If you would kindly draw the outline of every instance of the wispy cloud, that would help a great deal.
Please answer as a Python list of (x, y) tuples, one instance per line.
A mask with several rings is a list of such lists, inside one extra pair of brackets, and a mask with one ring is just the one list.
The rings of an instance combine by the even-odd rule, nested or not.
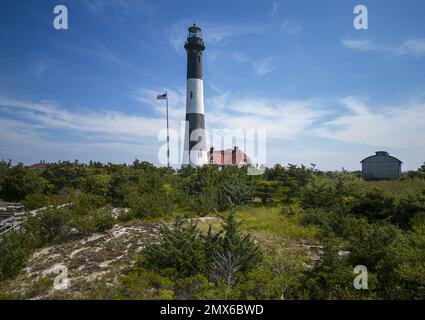
[[(230, 38), (246, 35), (262, 34), (266, 29), (266, 25), (258, 24), (224, 24), (205, 22), (201, 26), (204, 40), (208, 43), (209, 46), (220, 46), (226, 44)], [(167, 32), (169, 35), (169, 40), (171, 44), (175, 49), (177, 51), (181, 52), (187, 36), (182, 30), (186, 30), (193, 22), (186, 20), (181, 20), (172, 25), (172, 26)]]
[(363, 145), (371, 145), (379, 147), (410, 148), (418, 148), (425, 149), (425, 140), (420, 138), (425, 131), (425, 101), (406, 101), (397, 105), (387, 106), (381, 106), (368, 103), (361, 99), (354, 97), (346, 97), (338, 101), (350, 112), (337, 115), (331, 120), (323, 123), (315, 132), (318, 136), (347, 143)]
[(117, 65), (129, 68), (134, 70), (134, 66), (128, 61), (122, 57), (116, 52), (103, 44), (99, 43), (92, 43), (90, 47), (80, 47), (75, 45), (65, 44), (64, 47), (69, 50), (80, 54), (87, 55), (108, 63), (113, 63)]
[(207, 105), (208, 111), (207, 123), (213, 128), (232, 129), (266, 129), (269, 136), (278, 139), (297, 139), (301, 133), (312, 126), (324, 116), (328, 113), (323, 107), (322, 101), (318, 99), (306, 100), (285, 100), (273, 98), (266, 98), (244, 97), (239, 94), (229, 92), (219, 96), (215, 97), (209, 100)]
[(272, 6), (271, 13), (270, 11), (271, 16), (275, 16), (278, 12), (280, 7), (280, 2), (276, 0), (275, 0), (273, 1), (272, 2)]
[(168, 96), (169, 100), (169, 118), (178, 121), (185, 119), (186, 92), (183, 88), (176, 90), (168, 88), (165, 88), (161, 91), (153, 89), (147, 88), (138, 88), (133, 94), (133, 98), (144, 105), (149, 106), (159, 114), (163, 116), (166, 114), (166, 110), (165, 105), (163, 102), (156, 100), (156, 96), (160, 93), (167, 91)]
[(33, 64), (33, 71), (36, 76), (39, 77), (43, 76), (47, 70), (49, 66), (49, 64), (43, 61), (37, 61), (37, 62)]
[(425, 38), (412, 38), (408, 39), (399, 45), (390, 45), (379, 43), (372, 39), (347, 39), (342, 40), (341, 42), (344, 47), (351, 49), (368, 52), (379, 52), (389, 54), (393, 56), (411, 56), (419, 58), (425, 56)]
[(122, 114), (114, 111), (106, 111), (71, 112), (52, 103), (46, 102), (37, 103), (0, 97), (0, 111), (18, 116), (25, 124), (29, 125), (33, 128), (77, 130), (79, 132), (85, 132), (95, 134), (101, 134), (108, 137), (116, 137), (122, 139), (129, 138), (152, 137), (156, 137), (159, 131), (164, 125), (162, 119), (142, 117)]
[(284, 33), (292, 35), (296, 35), (302, 32), (302, 26), (290, 20), (284, 20), (280, 25), (280, 30)]
[(278, 56), (272, 56), (264, 59), (260, 61), (252, 63), (252, 66), (255, 72), (258, 76), (262, 76), (267, 74), (275, 70), (280, 66), (282, 57)]
[(151, 13), (155, 11), (155, 7), (150, 1), (142, 0), (82, 0), (81, 4), (88, 8), (92, 13), (96, 14), (101, 15), (105, 14), (108, 10), (118, 11), (125, 14)]
[[(377, 149), (405, 150), (405, 154), (416, 163), (425, 156), (425, 140), (420, 139), (425, 131), (425, 100), (421, 98), (413, 100), (406, 100), (397, 104), (381, 106), (366, 99), (350, 96), (337, 99), (321, 99), (289, 100), (274, 98), (257, 97), (242, 93), (228, 91), (206, 99), (206, 122), (207, 130), (218, 129), (266, 129), (268, 138), (273, 139), (274, 146), (270, 151), (274, 155), (273, 162), (291, 161), (297, 159), (326, 163), (328, 168), (344, 166), (356, 168), (356, 155), (361, 160), (359, 149), (364, 148)], [(16, 99), (0, 96), (0, 148), (2, 157), (11, 157), (17, 159), (34, 156), (41, 157), (48, 153), (58, 158), (101, 159), (108, 161), (122, 161), (136, 156), (155, 162), (158, 149), (158, 134), (165, 126), (164, 116), (165, 110), (164, 105), (155, 103), (156, 90), (142, 88), (134, 92), (134, 98), (154, 112), (152, 116), (143, 116), (124, 114), (113, 111), (70, 111), (55, 103), (44, 101), (38, 102)], [(179, 130), (179, 123), (184, 120), (185, 104), (185, 90), (166, 89), (170, 95), (170, 111), (171, 127)], [(313, 151), (309, 146), (312, 139), (316, 141), (332, 141), (350, 146), (348, 154), (345, 150), (321, 149), (318, 145)], [(290, 147), (283, 153), (279, 151), (285, 143), (293, 141), (299, 146), (306, 145), (306, 149)], [(60, 132), (61, 142), (57, 142), (52, 132)], [(342, 108), (342, 110), (329, 107), (331, 101)]]

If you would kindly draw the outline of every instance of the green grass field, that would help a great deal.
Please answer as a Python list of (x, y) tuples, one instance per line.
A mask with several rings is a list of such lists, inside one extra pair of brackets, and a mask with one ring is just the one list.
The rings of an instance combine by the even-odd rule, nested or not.
[(352, 183), (352, 185), (355, 191), (367, 191), (376, 188), (380, 189), (393, 194), (395, 196), (400, 196), (406, 193), (419, 193), (425, 191), (425, 181), (422, 179), (404, 179), (388, 181), (366, 181), (359, 179)]
[[(313, 226), (303, 226), (299, 223), (300, 215), (287, 216), (281, 213), (279, 208), (253, 207), (248, 207), (237, 210), (236, 217), (241, 224), (242, 229), (252, 234), (263, 243), (268, 244), (279, 243), (283, 241), (307, 242), (312, 243), (317, 242), (318, 232), (319, 230)], [(199, 222), (198, 225), (202, 231), (206, 232), (209, 225), (212, 225), (213, 230), (217, 231), (221, 229), (221, 219), (219, 219)]]

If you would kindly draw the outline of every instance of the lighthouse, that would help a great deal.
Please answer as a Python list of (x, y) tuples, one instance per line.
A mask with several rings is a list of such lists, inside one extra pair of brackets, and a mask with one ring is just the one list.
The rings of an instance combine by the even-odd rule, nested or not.
[(205, 46), (202, 39), (201, 30), (195, 23), (188, 30), (188, 37), (184, 47), (187, 52), (187, 81), (186, 104), (186, 118), (185, 137), (183, 155), (183, 167), (190, 166), (195, 167), (205, 165), (208, 161), (207, 156), (205, 127), (204, 106), (203, 83), (202, 69), (203, 53)]

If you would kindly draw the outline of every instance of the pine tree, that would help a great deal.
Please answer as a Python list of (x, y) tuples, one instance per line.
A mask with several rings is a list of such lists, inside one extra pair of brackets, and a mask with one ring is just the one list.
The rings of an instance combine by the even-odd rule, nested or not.
[(240, 230), (240, 223), (237, 222), (235, 218), (235, 213), (234, 210), (228, 215), (222, 226), (223, 230), (217, 245), (214, 249), (213, 256), (213, 262), (211, 266), (212, 270), (217, 269), (220, 260), (226, 259), (225, 264), (232, 260), (235, 265), (235, 270), (243, 272), (247, 272), (256, 266), (262, 259), (262, 251), (249, 234), (244, 235)]
[(162, 240), (158, 243), (150, 243), (145, 249), (142, 264), (150, 269), (157, 270), (171, 268), (176, 269), (181, 276), (190, 276), (204, 271), (205, 263), (205, 255), (204, 244), (201, 236), (196, 224), (192, 222), (186, 222), (181, 219), (177, 219), (171, 229), (163, 224), (161, 228)]

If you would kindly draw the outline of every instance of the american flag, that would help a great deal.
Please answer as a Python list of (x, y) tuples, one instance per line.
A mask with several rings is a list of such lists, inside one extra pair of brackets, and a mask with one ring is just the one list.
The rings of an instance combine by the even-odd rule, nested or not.
[(167, 98), (167, 93), (163, 93), (165, 94), (161, 94), (157, 95), (157, 100), (166, 100)]

